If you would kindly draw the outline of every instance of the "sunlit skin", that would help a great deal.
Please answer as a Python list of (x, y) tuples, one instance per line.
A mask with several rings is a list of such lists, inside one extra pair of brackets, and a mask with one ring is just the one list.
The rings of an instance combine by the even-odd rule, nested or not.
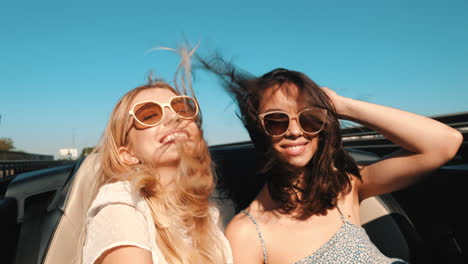
[[(164, 175), (166, 179), (171, 177), (165, 175), (174, 175), (179, 162), (180, 156), (176, 144), (184, 141), (189, 143), (198, 136), (199, 130), (194, 120), (181, 119), (177, 114), (168, 107), (164, 109), (164, 118), (160, 124), (152, 127), (143, 127), (140, 125), (134, 125), (128, 133), (129, 146), (121, 147), (120, 152), (121, 157), (128, 163), (133, 164), (143, 163), (152, 164), (157, 167), (161, 175)], [(142, 91), (136, 96), (131, 105), (144, 101), (153, 100), (164, 104), (168, 104), (171, 98), (177, 94), (167, 89), (161, 88), (155, 88)], [(164, 169), (165, 173), (161, 173)]]
[[(289, 128), (285, 134), (281, 136), (275, 136), (271, 137), (272, 143), (272, 147), (289, 163), (294, 166), (301, 168), (305, 166), (313, 157), (317, 149), (319, 137), (319, 134), (311, 135), (303, 132), (300, 128), (297, 119), (293, 119), (290, 123)], [(301, 103), (299, 91), (297, 87), (293, 84), (290, 84), (280, 89), (271, 88), (265, 91), (262, 97), (263, 99), (260, 103), (260, 113), (264, 113), (269, 111), (278, 110), (284, 111), (290, 114), (295, 114), (300, 111), (309, 106)], [(288, 93), (283, 89), (289, 89)]]

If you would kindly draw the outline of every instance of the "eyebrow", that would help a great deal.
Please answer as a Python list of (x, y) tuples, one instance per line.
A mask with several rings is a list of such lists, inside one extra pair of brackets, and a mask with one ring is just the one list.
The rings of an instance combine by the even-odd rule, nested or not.
[[(275, 111), (287, 112), (287, 113), (289, 112), (283, 109), (277, 108), (270, 108), (264, 111), (263, 112), (263, 113)], [(324, 108), (317, 106), (319, 105), (313, 105), (311, 106), (303, 107), (298, 110), (297, 112), (299, 112), (305, 109), (310, 108), (317, 108), (322, 109)]]
[(278, 111), (287, 112), (285, 110), (277, 108), (270, 108), (264, 111), (265, 112)]

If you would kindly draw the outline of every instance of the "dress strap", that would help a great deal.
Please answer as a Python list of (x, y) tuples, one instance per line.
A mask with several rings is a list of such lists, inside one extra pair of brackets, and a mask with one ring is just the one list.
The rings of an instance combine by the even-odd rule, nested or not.
[(337, 206), (337, 208), (340, 214), (341, 218), (343, 222), (343, 223), (347, 223), (348, 221), (345, 216), (342, 212), (340, 208)]
[(260, 231), (259, 226), (255, 219), (254, 218), (251, 214), (244, 210), (241, 210), (241, 212), (245, 214), (251, 219), (255, 226), (261, 243), (262, 251), (263, 249), (264, 264), (267, 264), (267, 255), (264, 238), (263, 237), (261, 232)]

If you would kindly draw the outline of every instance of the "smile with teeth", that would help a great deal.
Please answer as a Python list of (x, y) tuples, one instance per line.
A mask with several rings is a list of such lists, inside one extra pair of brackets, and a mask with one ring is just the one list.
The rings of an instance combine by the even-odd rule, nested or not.
[(303, 144), (298, 144), (284, 145), (283, 148), (284, 148), (286, 153), (290, 155), (300, 155), (305, 149), (305, 145), (308, 143), (301, 143)]
[(164, 144), (173, 143), (176, 139), (181, 138), (188, 138), (187, 134), (184, 132), (178, 131), (180, 132), (175, 132), (167, 135), (165, 136), (161, 139), (161, 143)]

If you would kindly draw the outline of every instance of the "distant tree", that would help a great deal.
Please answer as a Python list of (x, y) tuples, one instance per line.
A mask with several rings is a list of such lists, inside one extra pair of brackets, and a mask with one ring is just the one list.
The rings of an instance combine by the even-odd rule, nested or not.
[(80, 158), (85, 156), (89, 154), (93, 151), (95, 147), (85, 147), (84, 149), (83, 147), (81, 154), (80, 153)]
[(2, 137), (4, 138), (0, 138), (0, 150), (4, 150), (8, 151), (9, 150), (14, 149), (13, 140), (10, 138)]

